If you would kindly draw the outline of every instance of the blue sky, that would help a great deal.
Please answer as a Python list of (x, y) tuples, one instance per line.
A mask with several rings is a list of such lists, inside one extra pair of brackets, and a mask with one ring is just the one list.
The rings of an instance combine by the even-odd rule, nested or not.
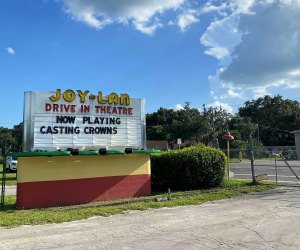
[(58, 88), (89, 90), (93, 92), (102, 91), (105, 95), (113, 92), (122, 93), (126, 92), (133, 97), (146, 99), (147, 112), (154, 112), (160, 107), (180, 109), (188, 100), (192, 107), (201, 109), (203, 104), (210, 106), (221, 106), (231, 112), (235, 112), (247, 100), (268, 94), (273, 95), (280, 94), (287, 98), (300, 100), (300, 0), (229, 0), (225, 1), (153, 0), (46, 0), (1, 0), (0, 5), (0, 71), (1, 93), (0, 126), (11, 127), (22, 121), (23, 105), (23, 96), (25, 91), (54, 91)]

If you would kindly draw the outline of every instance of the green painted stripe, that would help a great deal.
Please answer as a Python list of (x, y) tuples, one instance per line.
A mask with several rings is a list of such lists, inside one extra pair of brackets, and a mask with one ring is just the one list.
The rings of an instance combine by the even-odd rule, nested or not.
[(79, 151), (79, 155), (98, 155), (98, 151)]
[(69, 156), (70, 154), (70, 152), (68, 151), (58, 151), (48, 152), (42, 151), (40, 152), (15, 152), (7, 153), (6, 156), (26, 157), (43, 156)]
[(107, 150), (107, 155), (120, 154), (124, 154), (124, 151), (118, 150)]
[[(71, 155), (70, 151), (54, 151), (50, 152), (43, 151), (39, 152), (11, 152), (6, 154), (5, 157), (7, 156), (26, 157), (45, 156), (69, 156)], [(159, 153), (162, 151), (158, 150), (133, 150), (132, 154), (144, 154)], [(107, 150), (106, 154), (109, 155), (120, 154), (124, 155), (126, 153), (122, 150)], [(79, 151), (79, 155), (98, 155), (98, 151)]]
[(158, 150), (133, 150), (133, 154), (148, 154), (155, 153), (159, 153), (162, 151)]

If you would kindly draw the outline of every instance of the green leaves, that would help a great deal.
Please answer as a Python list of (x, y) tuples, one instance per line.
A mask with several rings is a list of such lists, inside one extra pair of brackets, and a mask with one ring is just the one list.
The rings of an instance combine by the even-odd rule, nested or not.
[(294, 100), (284, 99), (279, 95), (272, 97), (266, 96), (250, 101), (246, 101), (243, 107), (239, 108), (238, 114), (232, 115), (221, 108), (203, 107), (203, 111), (190, 107), (189, 103), (182, 109), (177, 111), (170, 109), (161, 108), (156, 112), (147, 115), (147, 140), (167, 140), (170, 144), (175, 143), (177, 138), (181, 138), (184, 141), (194, 141), (207, 144), (218, 138), (220, 147), (225, 149), (226, 145), (226, 141), (222, 140), (222, 137), (226, 131), (230, 131), (237, 141), (232, 143), (232, 148), (237, 148), (242, 149), (246, 147), (249, 134), (253, 136), (256, 145), (261, 143), (267, 146), (285, 146), (294, 145), (294, 137), (291, 131), (299, 130), (300, 126), (300, 103)]
[(22, 145), (22, 139), (23, 127), (23, 123), (19, 123), (21, 124), (14, 126), (14, 128), (10, 129), (8, 128), (0, 127), (0, 156), (2, 156), (5, 152), (3, 151), (20, 151), (20, 149)]
[(167, 109), (161, 108), (156, 112), (147, 115), (147, 140), (166, 140), (169, 142), (176, 142), (176, 138), (180, 138), (184, 141), (188, 140), (206, 143), (206, 144), (213, 139), (217, 138), (221, 138), (225, 131), (227, 131), (228, 123), (230, 119), (231, 115), (221, 108), (205, 108), (202, 113), (198, 109), (192, 108), (187, 104), (183, 109), (175, 111), (171, 109)]
[(162, 190), (166, 190), (170, 188), (173, 190), (183, 190), (205, 188), (220, 186), (224, 178), (225, 164), (225, 157), (224, 153), (217, 149), (206, 147), (201, 145), (180, 150), (176, 150), (165, 152), (151, 156), (152, 176), (152, 185), (153, 189)]
[(279, 95), (273, 97), (267, 96), (250, 101), (245, 102), (245, 107), (239, 108), (239, 115), (244, 118), (249, 118), (251, 122), (257, 125), (256, 130), (257, 135), (260, 139), (264, 145), (274, 146), (283, 145), (294, 145), (294, 140), (293, 135), (289, 132), (300, 129), (300, 107), (299, 102), (287, 99), (284, 99)]

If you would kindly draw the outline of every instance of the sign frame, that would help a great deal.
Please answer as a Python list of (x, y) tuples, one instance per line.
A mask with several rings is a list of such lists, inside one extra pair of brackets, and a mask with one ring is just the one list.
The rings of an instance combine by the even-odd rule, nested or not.
[[(23, 121), (24, 125), (23, 134), (23, 152), (42, 151), (49, 151), (66, 150), (67, 147), (57, 148), (39, 148), (35, 147), (34, 140), (35, 119), (36, 113), (35, 107), (37, 102), (37, 95), (46, 93), (50, 96), (55, 93), (54, 91), (44, 92), (38, 92), (28, 91), (24, 93), (24, 104)], [(107, 145), (91, 146), (79, 148), (72, 145), (67, 148), (78, 148), (80, 150), (97, 150), (100, 148), (105, 148), (109, 150), (113, 150), (115, 149), (122, 150), (126, 148), (141, 149), (146, 149), (146, 116), (145, 99), (141, 99), (131, 98), (131, 100), (135, 100), (136, 102), (140, 102), (140, 106), (141, 110), (139, 111), (140, 117), (140, 123), (138, 129), (141, 133), (138, 145), (128, 145), (125, 143), (121, 145)], [(52, 112), (52, 116), (57, 115), (61, 115), (60, 113), (54, 114)], [(113, 104), (105, 104), (112, 107), (113, 107)], [(87, 114), (87, 116), (91, 116), (96, 114)], [(126, 123), (129, 116), (123, 116), (126, 117)], [(128, 133), (127, 126), (125, 132)], [(74, 114), (79, 116), (83, 114)]]

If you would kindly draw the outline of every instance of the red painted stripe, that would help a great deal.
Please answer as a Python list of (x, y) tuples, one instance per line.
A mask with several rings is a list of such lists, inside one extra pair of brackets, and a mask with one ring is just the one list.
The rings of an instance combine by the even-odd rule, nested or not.
[(47, 207), (80, 204), (98, 201), (110, 200), (131, 197), (149, 195), (151, 194), (151, 186), (150, 175), (136, 175), (122, 176), (104, 177), (67, 180), (34, 182), (18, 183), (17, 186), (17, 208), (43, 208)]

